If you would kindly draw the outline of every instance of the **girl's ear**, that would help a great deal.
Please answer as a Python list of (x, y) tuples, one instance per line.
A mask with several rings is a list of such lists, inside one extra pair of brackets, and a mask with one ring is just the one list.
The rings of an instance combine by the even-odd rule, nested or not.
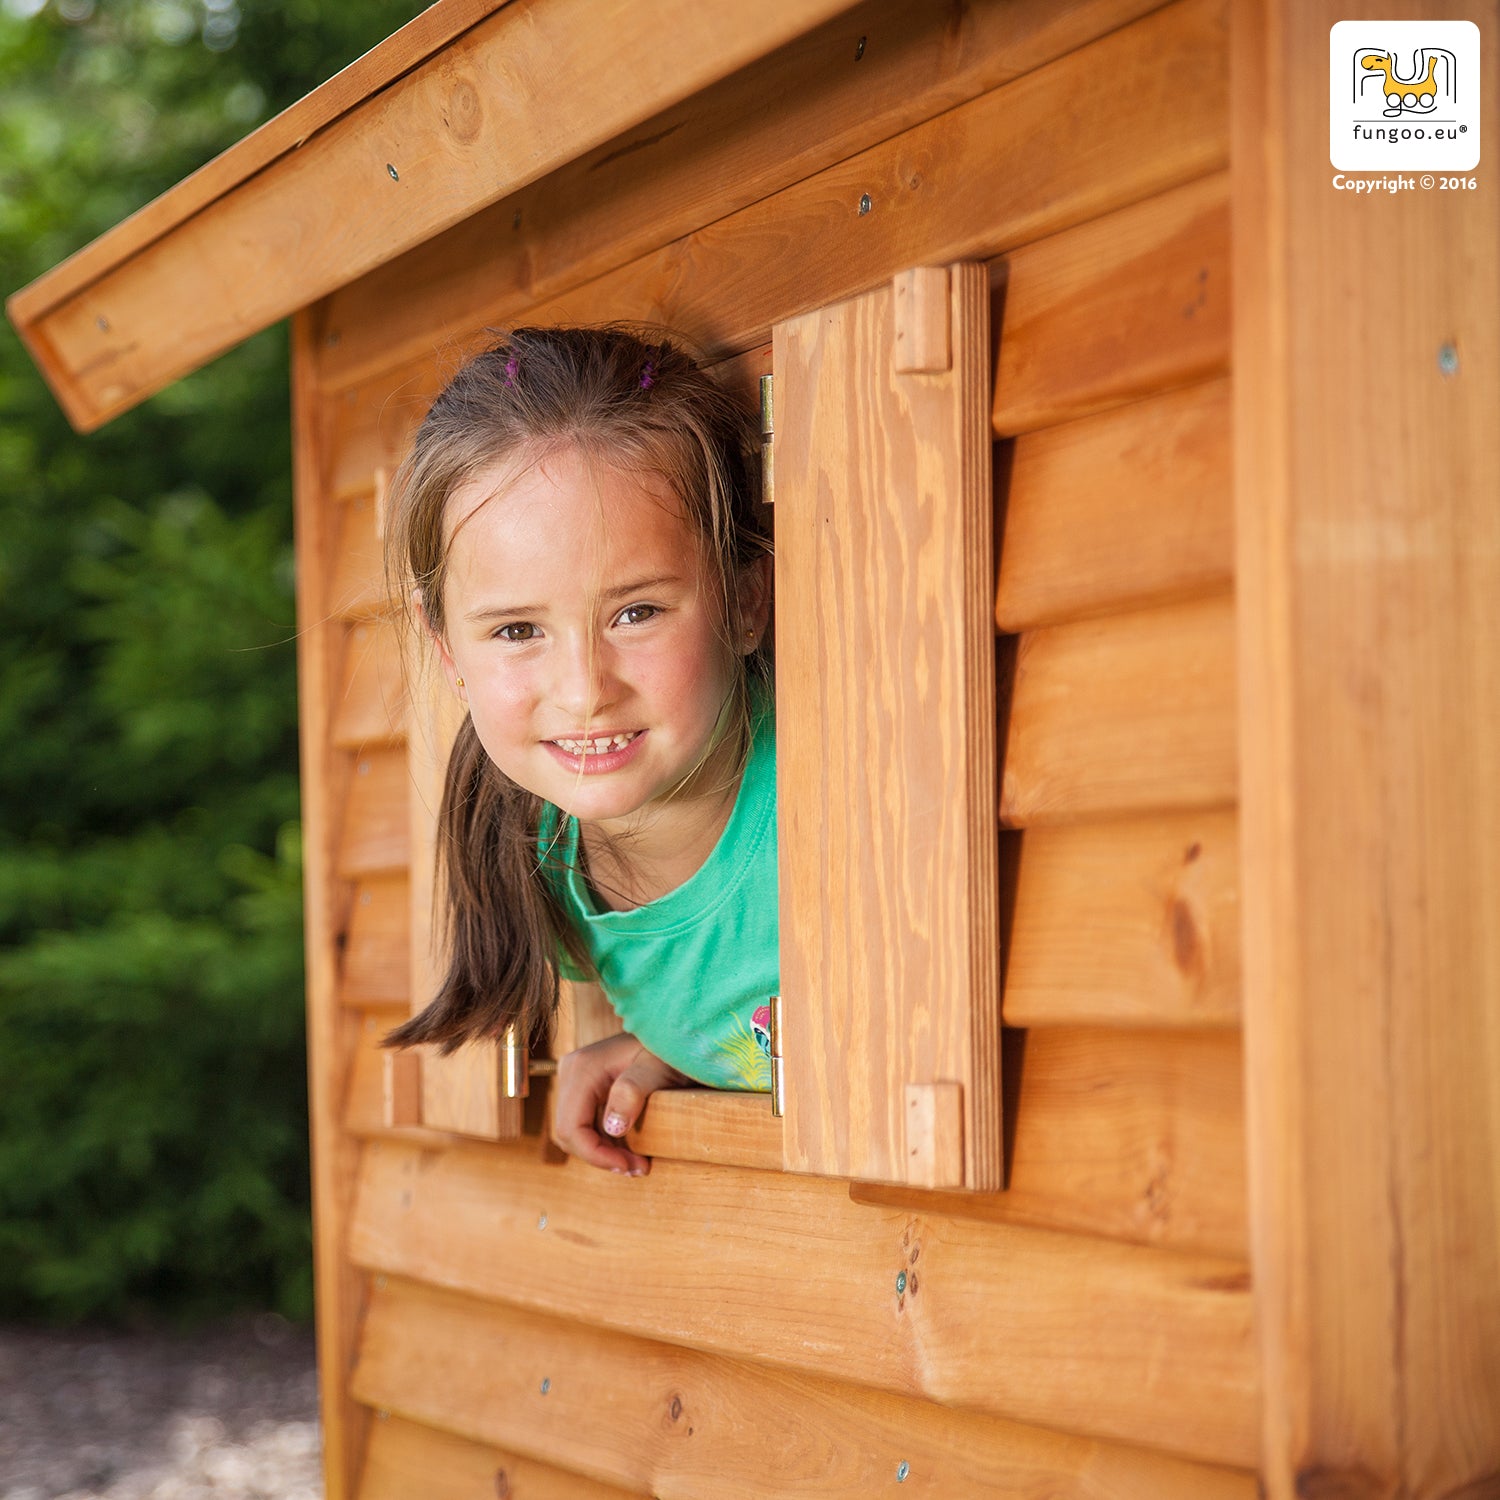
[(434, 627), (425, 609), (420, 587), (414, 588), (409, 599), (414, 618), (433, 644), (445, 675), (454, 691), (459, 697), (463, 698), (462, 684), (452, 655), (444, 638)]
[(753, 632), (753, 640), (747, 640), (747, 650), (758, 645), (768, 625), (772, 595), (773, 559), (769, 556), (761, 556), (748, 564), (741, 570), (739, 608), (742, 631), (748, 639)]

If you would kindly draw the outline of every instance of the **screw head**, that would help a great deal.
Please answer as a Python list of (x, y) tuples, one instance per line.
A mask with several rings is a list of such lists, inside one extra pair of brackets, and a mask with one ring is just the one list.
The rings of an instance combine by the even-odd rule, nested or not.
[(905, 1482), (909, 1475), (910, 1471), (910, 1467), (908, 1462), (904, 1460), (899, 1463), (896, 1472), (897, 1482)]
[(896, 1289), (899, 1294), (904, 1294), (907, 1286), (907, 1274), (904, 1269), (898, 1273), (896, 1280)]
[(540, 1388), (541, 1394), (546, 1395), (550, 1390), (550, 1378), (544, 1377), (541, 1382)]
[(399, 173), (394, 164), (387, 163), (386, 169), (390, 178), (394, 181), (399, 181)]
[(1451, 376), (1457, 372), (1459, 364), (1457, 349), (1453, 343), (1447, 342), (1442, 345), (1438, 353), (1438, 365), (1441, 373), (1445, 376)]
[(867, 192), (861, 195), (859, 202), (858, 211), (860, 216), (866, 215), (871, 211), (872, 205), (872, 201), (871, 197)]
[(538, 1230), (545, 1230), (548, 1223), (548, 1217), (546, 1213), (541, 1213), (538, 1218)]
[(856, 50), (855, 59), (857, 61), (861, 60), (865, 52), (867, 37), (861, 36), (859, 39)]

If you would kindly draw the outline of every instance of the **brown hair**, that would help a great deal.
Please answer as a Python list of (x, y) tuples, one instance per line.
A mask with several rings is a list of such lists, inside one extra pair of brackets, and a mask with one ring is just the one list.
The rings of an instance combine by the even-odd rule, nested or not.
[[(737, 663), (735, 719), (742, 768), (750, 740), (750, 676), (770, 682), (770, 630), (748, 658), (733, 649), (729, 639), (747, 566), (770, 553), (770, 541), (757, 511), (757, 468), (746, 460), (756, 435), (747, 412), (678, 345), (616, 326), (519, 328), (465, 365), (435, 399), (393, 481), (386, 533), (386, 566), (393, 597), (403, 603), (417, 590), (429, 628), (440, 637), (445, 633), (444, 586), (449, 540), (445, 522), (449, 498), (467, 481), (504, 458), (533, 460), (566, 447), (613, 468), (661, 476), (681, 502), (717, 590), (725, 648)], [(560, 952), (585, 973), (594, 972), (584, 942), (565, 915), (537, 845), (544, 801), (507, 778), (488, 757), (466, 715), (450, 756), (438, 818), (437, 925), (448, 958), (445, 979), (427, 1007), (384, 1038), (386, 1046), (436, 1042), (445, 1054), (471, 1038), (498, 1035), (513, 1024), (532, 1048), (545, 1043), (556, 1008)]]

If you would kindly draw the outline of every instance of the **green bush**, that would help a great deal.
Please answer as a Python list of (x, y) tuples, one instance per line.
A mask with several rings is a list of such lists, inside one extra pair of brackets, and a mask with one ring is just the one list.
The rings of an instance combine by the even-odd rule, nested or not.
[[(300, 1318), (311, 1310), (297, 795), (288, 403), (285, 330), (274, 328), (86, 440), (73, 436), (9, 327), (0, 329), (0, 1267), (0, 1317), (125, 1318), (269, 1307)], [(0, 5), (0, 294), (22, 286), (331, 74), (421, 8), (388, 0), (353, 7), (316, 0), (53, 0), (4, 0)]]

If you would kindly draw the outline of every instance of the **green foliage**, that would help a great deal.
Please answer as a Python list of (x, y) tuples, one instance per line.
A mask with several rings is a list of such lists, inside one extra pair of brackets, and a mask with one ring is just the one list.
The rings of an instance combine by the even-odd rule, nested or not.
[[(251, 1305), (307, 1316), (310, 1286), (286, 357), (284, 330), (271, 330), (87, 440), (73, 436), (9, 326), (0, 330), (0, 1266), (0, 1314), (68, 1319), (215, 1312)], [(313, 0), (0, 0), (0, 292), (17, 289), (187, 174), (410, 18), (420, 6), (388, 0), (351, 6)]]

